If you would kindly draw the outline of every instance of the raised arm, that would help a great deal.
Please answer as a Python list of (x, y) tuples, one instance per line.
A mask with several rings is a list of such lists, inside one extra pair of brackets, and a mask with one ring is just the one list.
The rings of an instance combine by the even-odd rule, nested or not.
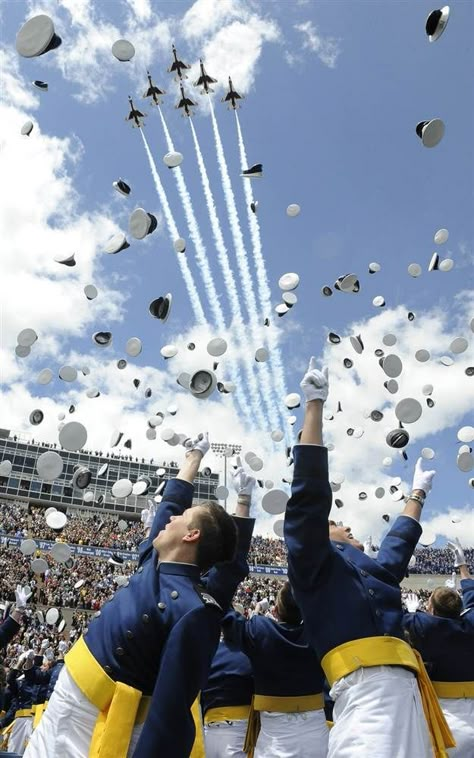
[(474, 609), (474, 580), (471, 576), (463, 548), (458, 538), (448, 542), (447, 547), (454, 552), (454, 567), (460, 570), (463, 605), (464, 611)]
[(241, 614), (234, 611), (229, 611), (223, 619), (222, 626), (225, 641), (232, 647), (240, 650), (250, 657), (255, 653), (255, 647), (256, 629), (259, 617), (255, 616), (247, 621)]
[(308, 370), (300, 384), (306, 399), (305, 417), (300, 444), (294, 447), (294, 470), (291, 496), (286, 507), (284, 534), (288, 552), (288, 578), (295, 592), (309, 590), (317, 581), (323, 566), (331, 557), (328, 520), (332, 498), (328, 475), (328, 460), (327, 449), (322, 446), (322, 414), (323, 406), (328, 394), (328, 379), (327, 368), (320, 372), (315, 366), (315, 359), (311, 358)]
[(419, 521), (426, 496), (431, 490), (433, 478), (435, 474), (434, 470), (426, 471), (422, 470), (422, 460), (420, 457), (416, 463), (411, 494), (406, 499), (406, 503), (403, 513), (399, 516), (381, 544), (376, 561), (382, 565), (396, 577), (400, 583), (405, 576), (409, 561), (413, 553), (422, 531)]

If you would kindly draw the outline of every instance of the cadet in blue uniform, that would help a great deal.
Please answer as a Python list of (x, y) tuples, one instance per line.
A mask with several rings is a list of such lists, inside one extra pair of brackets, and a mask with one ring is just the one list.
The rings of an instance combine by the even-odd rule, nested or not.
[(255, 758), (325, 758), (327, 754), (328, 732), (324, 710), (323, 685), (324, 676), (314, 650), (309, 646), (299, 610), (293, 597), (289, 582), (285, 582), (278, 593), (276, 605), (277, 620), (267, 616), (255, 615), (249, 620), (234, 612), (228, 614), (224, 620), (224, 636), (230, 645), (236, 646), (250, 658), (254, 675), (255, 691), (246, 747), (254, 750)]
[[(288, 550), (288, 576), (305, 622), (308, 639), (318, 655), (331, 688), (330, 695), (334, 702), (334, 726), (330, 733), (328, 755), (332, 758), (415, 756), (423, 758), (434, 755), (429, 735), (436, 741), (436, 755), (442, 755), (445, 747), (454, 743), (422, 663), (403, 638), (401, 593), (399, 583), (405, 575), (408, 563), (422, 531), (419, 522), (423, 502), (430, 489), (434, 473), (421, 470), (421, 459), (417, 462), (411, 495), (407, 500), (403, 514), (397, 519), (383, 541), (376, 561), (365, 555), (361, 544), (354, 539), (349, 527), (328, 526), (328, 518), (331, 506), (331, 489), (329, 484), (327, 450), (322, 445), (322, 409), (328, 394), (327, 368), (319, 372), (313, 357), (301, 384), (306, 400), (305, 418), (300, 443), (294, 447), (294, 476), (285, 518), (285, 539)], [(431, 699), (430, 706), (422, 702), (415, 673), (423, 681), (422, 696)], [(429, 733), (424, 715), (430, 712), (436, 722)]]
[(208, 680), (201, 693), (201, 705), (204, 723), (206, 758), (246, 758), (243, 749), (254, 688), (252, 667), (248, 657), (238, 650), (232, 648), (222, 639), (219, 644), (211, 665)]
[[(87, 632), (66, 656), (64, 667), (44, 715), (25, 754), (30, 758), (59, 755), (63, 758), (85, 758), (99, 755), (103, 758), (124, 758), (135, 753), (138, 758), (183, 758), (191, 753), (195, 732), (191, 707), (207, 678), (208, 670), (219, 640), (222, 608), (230, 604), (235, 588), (248, 571), (246, 559), (253, 527), (252, 519), (233, 519), (219, 506), (209, 503), (192, 508), (193, 482), (203, 456), (210, 446), (207, 436), (200, 435), (194, 442), (188, 440), (186, 459), (176, 479), (168, 482), (146, 543), (141, 547), (139, 564), (135, 574), (96, 615)], [(236, 521), (239, 527), (239, 551), (234, 561), (237, 543)], [(210, 569), (208, 575), (201, 581), (201, 572)]]
[[(474, 755), (474, 579), (471, 578), (462, 547), (458, 540), (454, 543), (447, 543), (454, 553), (454, 566), (460, 569), (462, 597), (453, 589), (439, 587), (434, 590), (428, 604), (428, 612), (416, 612), (406, 613), (403, 620), (404, 628), (409, 632), (411, 642), (421, 654), (440, 700), (446, 718), (456, 742), (456, 747), (449, 750), (447, 754), (461, 758), (469, 758)], [(414, 599), (415, 608), (419, 602), (415, 594)]]
[(15, 711), (13, 723), (9, 734), (8, 745), (8, 750), (13, 753), (23, 755), (27, 744), (33, 730), (34, 702), (36, 691), (36, 687), (33, 683), (28, 681), (23, 673), (23, 667), (27, 661), (29, 653), (25, 652), (19, 656), (16, 666), (9, 679), (9, 684), (15, 704)]
[(28, 599), (31, 597), (31, 593), (28, 595), (21, 585), (17, 585), (15, 592), (15, 598), (16, 600), (15, 607), (0, 626), (0, 649), (4, 648), (20, 630), (23, 617)]

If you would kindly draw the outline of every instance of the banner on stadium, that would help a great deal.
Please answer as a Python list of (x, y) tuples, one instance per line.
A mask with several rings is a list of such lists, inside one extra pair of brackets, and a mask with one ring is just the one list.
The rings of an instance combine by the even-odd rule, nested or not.
[(286, 576), (288, 572), (286, 567), (279, 566), (255, 565), (250, 565), (250, 573), (257, 574), (271, 575), (280, 576)]
[[(72, 553), (81, 556), (109, 559), (114, 554), (119, 556), (127, 561), (138, 561), (139, 556), (138, 552), (132, 551), (127, 551), (118, 549), (97, 547), (89, 545), (77, 545), (68, 543)], [(24, 538), (15, 537), (1, 533), (2, 543), (11, 546), (15, 546), (19, 547)], [(49, 551), (56, 542), (45, 540), (35, 540), (39, 549)]]

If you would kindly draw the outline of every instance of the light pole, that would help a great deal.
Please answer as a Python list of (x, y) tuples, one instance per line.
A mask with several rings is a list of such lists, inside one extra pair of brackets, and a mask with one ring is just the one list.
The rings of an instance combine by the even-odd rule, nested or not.
[[(227, 490), (227, 460), (235, 455), (239, 455), (242, 449), (242, 446), (238, 444), (228, 443), (211, 443), (211, 450), (217, 455), (215, 456), (224, 458), (224, 485)], [(227, 496), (224, 503), (225, 510), (227, 510)]]

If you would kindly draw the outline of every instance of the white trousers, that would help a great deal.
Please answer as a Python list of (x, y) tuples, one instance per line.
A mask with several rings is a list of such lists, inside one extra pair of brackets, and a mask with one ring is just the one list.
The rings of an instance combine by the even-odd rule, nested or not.
[(227, 758), (231, 756), (234, 758), (246, 758), (243, 748), (248, 723), (246, 719), (243, 720), (235, 720), (231, 722), (213, 722), (204, 726), (204, 736), (205, 742), (206, 758)]
[[(25, 758), (88, 758), (90, 743), (99, 711), (94, 705), (90, 703), (77, 686), (64, 665), (61, 672), (47, 707), (37, 728), (34, 733), (24, 754)], [(140, 734), (141, 725), (134, 728), (128, 754), (131, 758)]]
[(254, 754), (255, 758), (326, 758), (328, 749), (328, 730), (324, 710), (320, 710), (297, 713), (276, 713), (260, 712), (261, 727)]
[(333, 714), (334, 726), (330, 731), (328, 758), (397, 758), (433, 758), (433, 751), (416, 678), (412, 672), (401, 667), (389, 666), (378, 666), (359, 669), (334, 683), (329, 695), (335, 702)]
[(456, 758), (471, 758), (474, 754), (474, 698), (458, 699), (440, 698), (440, 703), (446, 719), (456, 742), (456, 747), (447, 750), (449, 756), (456, 756)]
[(33, 730), (33, 717), (22, 717), (15, 719), (13, 724), (8, 741), (8, 752), (17, 753), (23, 755)]

